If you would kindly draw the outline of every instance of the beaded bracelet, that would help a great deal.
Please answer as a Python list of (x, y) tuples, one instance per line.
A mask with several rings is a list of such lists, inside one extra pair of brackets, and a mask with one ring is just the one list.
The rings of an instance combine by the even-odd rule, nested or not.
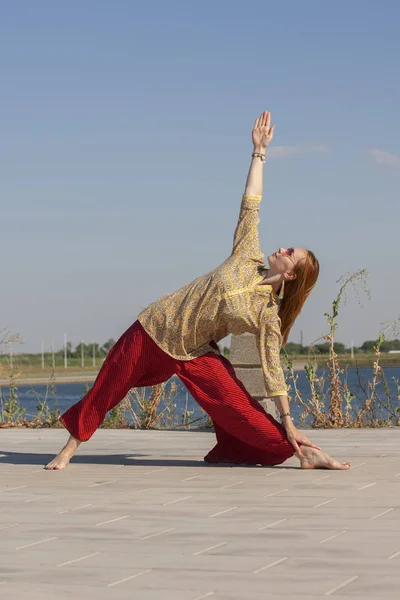
[(289, 412), (282, 414), (280, 416), (281, 419), (288, 416), (291, 417), (291, 413)]
[(260, 153), (256, 152), (252, 153), (252, 155), (253, 159), (255, 157), (261, 158), (259, 159), (263, 162), (265, 162), (265, 154)]

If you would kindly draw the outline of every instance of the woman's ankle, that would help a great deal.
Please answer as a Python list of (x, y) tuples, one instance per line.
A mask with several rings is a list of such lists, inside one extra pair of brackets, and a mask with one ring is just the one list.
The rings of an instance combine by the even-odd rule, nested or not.
[(66, 448), (75, 450), (79, 447), (82, 442), (82, 441), (78, 439), (71, 435), (70, 436), (65, 447)]

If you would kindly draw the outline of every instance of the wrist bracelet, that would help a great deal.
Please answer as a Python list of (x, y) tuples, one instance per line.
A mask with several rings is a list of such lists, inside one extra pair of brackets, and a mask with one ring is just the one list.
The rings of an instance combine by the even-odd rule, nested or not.
[(263, 162), (265, 162), (265, 156), (267, 155), (257, 152), (253, 152), (252, 155), (253, 158), (261, 158), (259, 159)]
[(287, 416), (291, 417), (291, 416), (290, 412), (286, 412), (288, 413), (281, 414), (280, 417), (281, 419), (285, 417), (289, 417)]

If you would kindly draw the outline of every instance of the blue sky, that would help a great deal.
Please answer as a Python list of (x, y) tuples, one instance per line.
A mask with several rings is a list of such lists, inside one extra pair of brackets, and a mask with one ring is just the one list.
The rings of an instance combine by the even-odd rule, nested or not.
[(364, 298), (362, 309), (351, 292), (339, 315), (338, 340), (348, 345), (377, 337), (382, 323), (399, 317), (399, 284), (400, 86), (398, 74), (400, 8), (396, 1), (365, 2), (275, 1), (184, 1), (73, 0), (62, 2), (16, 0), (3, 6), (0, 24), (0, 54), (2, 81), (1, 182), (2, 326), (21, 333), (25, 344), (19, 350), (39, 353), (42, 341), (62, 347), (64, 332), (73, 344), (117, 338), (147, 304), (217, 266), (229, 255), (251, 153), (251, 128), (257, 114), (268, 108), (277, 129), (266, 168), (260, 231), (263, 252), (267, 255), (280, 246), (310, 247), (320, 259), (323, 274), (290, 335), (292, 341), (312, 342), (326, 331), (324, 315), (338, 291), (337, 279), (344, 273), (367, 268), (371, 299)]

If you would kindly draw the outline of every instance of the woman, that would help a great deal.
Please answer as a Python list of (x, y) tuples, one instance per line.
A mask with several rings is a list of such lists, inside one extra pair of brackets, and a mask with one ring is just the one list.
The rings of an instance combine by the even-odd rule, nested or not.
[[(286, 342), (291, 328), (318, 277), (319, 264), (312, 252), (300, 248), (280, 249), (268, 258), (268, 268), (264, 268), (264, 257), (260, 249), (257, 229), (259, 204), (261, 200), (263, 169), (267, 147), (272, 140), (274, 128), (270, 126), (270, 114), (266, 110), (255, 123), (252, 134), (254, 148), (231, 255), (222, 265), (179, 290), (160, 299), (140, 313), (137, 320), (122, 336), (109, 353), (92, 388), (85, 397), (62, 415), (61, 420), (70, 434), (69, 440), (58, 456), (46, 466), (48, 470), (65, 468), (81, 442), (89, 439), (104, 420), (106, 413), (120, 402), (131, 388), (156, 385), (177, 374), (193, 397), (213, 420), (218, 444), (205, 456), (205, 461), (273, 465), (281, 464), (295, 453), (302, 468), (348, 469), (350, 464), (336, 462), (297, 430), (291, 419), (285, 381), (279, 358), (281, 344)], [(268, 397), (274, 398), (283, 424), (266, 414), (237, 378), (230, 362), (220, 354), (216, 342), (231, 334), (239, 335), (245, 332), (255, 333), (260, 354)]]

